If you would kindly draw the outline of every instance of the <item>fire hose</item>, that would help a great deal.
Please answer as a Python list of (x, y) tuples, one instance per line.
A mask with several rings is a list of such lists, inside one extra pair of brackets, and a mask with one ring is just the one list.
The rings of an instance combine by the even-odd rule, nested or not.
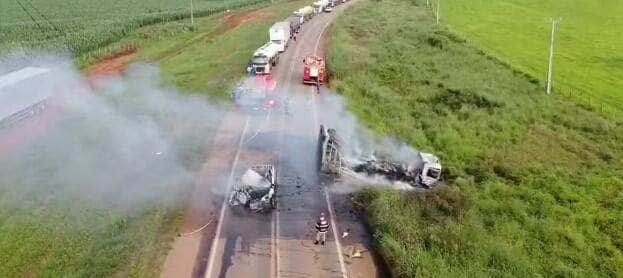
[(211, 220), (206, 223), (206, 224), (199, 228), (193, 231), (188, 233), (183, 233), (177, 235), (180, 237), (184, 237), (192, 235), (201, 231), (205, 228), (214, 221), (213, 220), (212, 218)]

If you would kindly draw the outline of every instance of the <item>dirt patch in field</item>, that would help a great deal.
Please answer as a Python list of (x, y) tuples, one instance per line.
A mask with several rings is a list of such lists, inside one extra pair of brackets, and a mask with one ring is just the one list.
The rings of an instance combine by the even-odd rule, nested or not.
[(117, 75), (123, 72), (126, 66), (127, 62), (131, 60), (135, 56), (137, 52), (137, 48), (132, 48), (110, 55), (91, 65), (87, 68), (86, 73), (89, 78), (95, 78), (104, 76)]
[(186, 42), (184, 46), (180, 48), (175, 48), (168, 50), (156, 59), (161, 61), (168, 59), (180, 54), (197, 43), (203, 42), (207, 38), (212, 38), (223, 34), (243, 24), (269, 18), (273, 13), (264, 8), (256, 8), (251, 10), (230, 12), (225, 12), (216, 18), (222, 23), (220, 27), (215, 30), (208, 33), (201, 34)]
[(262, 9), (253, 9), (240, 12), (232, 12), (226, 13), (218, 17), (218, 20), (223, 23), (216, 32), (217, 35), (222, 34), (235, 28), (245, 23), (257, 21), (263, 19), (269, 18), (273, 13), (264, 8)]

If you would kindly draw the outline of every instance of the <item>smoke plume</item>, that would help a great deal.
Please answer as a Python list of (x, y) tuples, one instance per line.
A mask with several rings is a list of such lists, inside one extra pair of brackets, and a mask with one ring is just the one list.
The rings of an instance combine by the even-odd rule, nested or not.
[[(320, 101), (319, 105), (323, 106), (323, 112), (319, 117), (320, 123), (325, 125), (326, 128), (335, 128), (341, 142), (341, 151), (344, 159), (351, 164), (356, 164), (364, 162), (368, 160), (386, 160), (400, 163), (411, 164), (419, 162), (418, 152), (419, 151), (397, 138), (384, 135), (376, 135), (359, 122), (355, 116), (348, 110), (346, 102), (338, 93), (325, 94)], [(388, 186), (392, 188), (403, 190), (410, 190), (414, 188), (406, 183), (398, 181), (391, 181), (380, 175), (373, 176), (357, 173), (357, 177), (349, 177), (334, 186), (331, 190), (342, 192), (350, 192), (369, 185)]]
[(99, 80), (89, 80), (78, 71), (67, 58), (49, 55), (32, 58), (4, 57), (0, 74), (28, 66), (46, 67), (52, 70), (45, 77), (32, 82), (22, 82), (0, 93), (21, 96), (32, 94), (34, 90), (50, 90), (51, 94), (47, 107), (43, 112), (0, 131), (0, 143), (3, 150), (0, 154), (0, 194), (4, 203), (17, 208), (40, 207), (52, 202), (61, 203), (87, 203), (91, 206), (107, 208), (136, 209), (149, 204), (165, 204), (174, 202), (188, 190), (193, 181), (193, 174), (205, 159), (205, 152), (223, 110), (202, 98), (182, 94), (171, 87), (166, 87), (160, 80), (158, 71), (154, 66), (142, 65), (131, 66), (123, 77), (115, 77)]

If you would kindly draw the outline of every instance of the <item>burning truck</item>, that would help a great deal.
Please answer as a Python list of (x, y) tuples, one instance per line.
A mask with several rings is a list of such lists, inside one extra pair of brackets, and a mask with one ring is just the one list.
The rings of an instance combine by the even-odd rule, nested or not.
[(371, 159), (365, 160), (343, 157), (340, 146), (341, 142), (338, 137), (335, 129), (327, 129), (321, 124), (318, 141), (319, 167), (320, 173), (332, 178), (337, 179), (345, 176), (357, 179), (366, 180), (366, 176), (370, 177), (379, 176), (383, 177), (391, 182), (401, 182), (406, 183), (415, 188), (423, 188), (427, 189), (432, 187), (441, 179), (441, 165), (439, 159), (432, 154), (419, 152), (412, 162), (408, 163), (401, 163), (383, 160)]
[(273, 165), (256, 165), (247, 170), (240, 179), (238, 184), (235, 187), (229, 198), (229, 204), (234, 207), (245, 207), (254, 212), (267, 212), (276, 208), (276, 199), (275, 192), (277, 188), (275, 180), (276, 173)]

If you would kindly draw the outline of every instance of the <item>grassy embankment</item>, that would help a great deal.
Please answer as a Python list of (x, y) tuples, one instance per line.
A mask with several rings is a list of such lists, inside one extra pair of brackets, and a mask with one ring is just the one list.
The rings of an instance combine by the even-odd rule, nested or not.
[[(335, 88), (347, 98), (350, 109), (375, 132), (394, 135), (421, 149), (439, 155), (445, 168), (443, 174), (449, 186), (442, 191), (419, 194), (380, 189), (368, 189), (358, 194), (358, 201), (363, 203), (379, 249), (396, 277), (476, 277), (497, 276), (520, 277), (550, 276), (571, 277), (621, 276), (623, 270), (623, 124), (559, 96), (546, 96), (539, 81), (513, 70), (449, 32), (445, 27), (436, 27), (432, 16), (424, 7), (425, 1), (386, 0), (382, 1), (362, 1), (338, 19), (332, 30), (329, 59)], [(521, 39), (514, 43), (522, 46), (526, 41)]]
[[(61, 150), (49, 150), (42, 142), (46, 140), (59, 140), (65, 135), (56, 133), (37, 139), (31, 153), (18, 158), (0, 157), (1, 167), (0, 194), (0, 277), (40, 276), (57, 277), (104, 277), (113, 276), (156, 277), (170, 243), (182, 218), (183, 201), (191, 184), (175, 184), (176, 189), (163, 200), (150, 198), (173, 185), (156, 183), (147, 187), (147, 196), (121, 184), (89, 185), (80, 183), (66, 184), (58, 173), (67, 173), (73, 165), (82, 165), (76, 153), (90, 157), (102, 156), (103, 164), (109, 150), (124, 153), (124, 150), (112, 145), (116, 140), (107, 136), (110, 127), (92, 128), (99, 123), (92, 123), (74, 130), (85, 130), (66, 144), (91, 147), (65, 153)], [(268, 27), (272, 22), (285, 17), (305, 2), (278, 2), (261, 10), (262, 18), (251, 17), (232, 29), (223, 27), (216, 16), (196, 19), (196, 30), (189, 31), (185, 22), (171, 22), (139, 28), (110, 48), (117, 49), (129, 46), (140, 48), (137, 59), (158, 62), (165, 78), (186, 90), (221, 98), (227, 96), (227, 88), (244, 73), (244, 67), (253, 50), (266, 41)], [(183, 145), (188, 149), (179, 149), (180, 157), (187, 171), (196, 171), (202, 162), (196, 155), (203, 152), (205, 138), (200, 138), (195, 146), (189, 146), (189, 140), (196, 140), (192, 134), (178, 134), (174, 132), (179, 147)], [(166, 117), (155, 115), (156, 119), (164, 120), (166, 127), (176, 129), (175, 120), (188, 122), (179, 111), (170, 111), (164, 106), (160, 111), (146, 111), (150, 113), (166, 113)], [(112, 195), (102, 199), (85, 192), (87, 187), (96, 192), (107, 191)], [(88, 181), (90, 175), (103, 174), (84, 170), (80, 179)], [(63, 126), (84, 125), (82, 117), (73, 122), (63, 122)], [(131, 106), (140, 104), (116, 99), (111, 102)], [(67, 166), (59, 169), (59, 159), (67, 162)], [(154, 159), (147, 153), (147, 161)], [(134, 84), (139, 90), (142, 84)], [(145, 101), (136, 98), (134, 102)]]
[(522, 70), (530, 73), (542, 80), (546, 80), (547, 62), (551, 30), (551, 17), (561, 18), (557, 33), (554, 64), (554, 85), (558, 93), (571, 94), (586, 102), (589, 97), (595, 102), (617, 109), (620, 116), (623, 109), (623, 57), (621, 53), (623, 46), (622, 30), (623, 22), (623, 5), (617, 0), (594, 1), (590, 0), (517, 0), (483, 1), (459, 0), (442, 2), (441, 15), (453, 31), (459, 32), (501, 59), (509, 62)]

